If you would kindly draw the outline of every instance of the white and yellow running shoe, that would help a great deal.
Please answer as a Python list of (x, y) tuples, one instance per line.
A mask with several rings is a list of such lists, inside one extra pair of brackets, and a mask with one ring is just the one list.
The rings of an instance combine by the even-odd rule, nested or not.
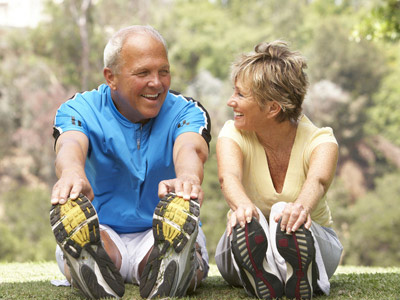
[(144, 298), (150, 299), (156, 297), (181, 297), (185, 295), (198, 267), (198, 262), (196, 258), (195, 243), (198, 232), (200, 210), (200, 206), (197, 199), (186, 200), (171, 193), (161, 199), (155, 210), (153, 217), (153, 232), (155, 243), (142, 274), (140, 280), (140, 295)]
[(68, 199), (65, 204), (61, 204), (53, 205), (50, 211), (50, 221), (55, 238), (63, 253), (69, 267), (72, 279), (72, 285), (82, 291), (87, 298), (94, 299), (105, 298), (109, 297), (118, 298), (122, 297), (125, 291), (124, 280), (103, 247), (101, 241), (100, 236), (99, 223), (96, 211), (88, 198), (81, 194), (76, 200)]

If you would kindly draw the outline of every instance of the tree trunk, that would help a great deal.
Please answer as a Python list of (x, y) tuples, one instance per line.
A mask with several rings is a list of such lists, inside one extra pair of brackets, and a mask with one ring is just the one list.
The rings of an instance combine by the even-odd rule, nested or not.
[[(81, 87), (82, 91), (87, 90), (88, 86), (89, 70), (90, 65), (89, 62), (89, 56), (90, 48), (88, 30), (88, 21), (89, 11), (91, 4), (91, 0), (80, 0), (76, 1), (70, 1), (70, 10), (75, 21), (79, 29), (81, 45), (82, 49), (81, 60)], [(79, 2), (81, 3), (79, 8)]]

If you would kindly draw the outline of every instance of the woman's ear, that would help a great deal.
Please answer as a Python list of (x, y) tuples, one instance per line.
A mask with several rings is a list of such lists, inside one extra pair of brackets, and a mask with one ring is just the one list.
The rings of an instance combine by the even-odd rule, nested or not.
[(268, 107), (268, 112), (269, 116), (273, 117), (273, 118), (277, 116), (280, 112), (282, 109), (281, 105), (278, 102), (274, 101), (270, 101)]
[(107, 83), (111, 90), (115, 91), (116, 89), (116, 78), (113, 72), (110, 68), (106, 67), (103, 70), (103, 75)]

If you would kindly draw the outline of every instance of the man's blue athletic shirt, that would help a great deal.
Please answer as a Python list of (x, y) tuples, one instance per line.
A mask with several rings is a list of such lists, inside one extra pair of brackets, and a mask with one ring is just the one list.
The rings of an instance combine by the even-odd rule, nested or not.
[(72, 99), (62, 104), (58, 110), (55, 118), (54, 133), (56, 140), (62, 132), (73, 130), (82, 132), (89, 138), (89, 148), (85, 168), (86, 174), (95, 194), (93, 203), (98, 213), (100, 223), (109, 225), (118, 233), (140, 232), (152, 227), (153, 212), (159, 201), (158, 194), (158, 185), (161, 180), (176, 178), (173, 160), (173, 146), (177, 137), (184, 132), (196, 132), (202, 135), (208, 144), (211, 138), (210, 133), (210, 120), (207, 112), (198, 102), (170, 91), (167, 95), (159, 114), (144, 125), (130, 122), (117, 110), (111, 98), (109, 86), (103, 84), (96, 90), (75, 95)]

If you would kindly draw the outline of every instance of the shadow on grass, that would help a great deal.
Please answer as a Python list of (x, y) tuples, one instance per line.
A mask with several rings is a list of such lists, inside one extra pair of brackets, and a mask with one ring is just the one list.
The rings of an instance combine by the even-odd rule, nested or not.
[[(376, 299), (376, 300), (387, 299), (400, 300), (400, 273), (376, 273), (372, 274), (360, 273), (356, 274), (352, 273), (350, 274), (339, 274), (334, 276), (331, 281), (331, 292), (330, 296), (318, 296), (313, 299)], [(33, 282), (11, 283), (2, 283), (0, 286), (0, 299), (45, 299), (58, 299), (67, 300), (84, 299), (78, 291), (68, 287), (56, 287), (51, 285), (49, 281), (31, 281)], [(243, 289), (231, 287), (225, 283), (221, 276), (210, 276), (190, 297), (186, 297), (181, 299), (198, 299), (211, 300), (218, 299), (225, 300), (248, 299), (254, 299), (247, 296)], [(127, 284), (125, 294), (123, 299), (141, 299), (139, 293), (139, 288), (135, 285)]]

